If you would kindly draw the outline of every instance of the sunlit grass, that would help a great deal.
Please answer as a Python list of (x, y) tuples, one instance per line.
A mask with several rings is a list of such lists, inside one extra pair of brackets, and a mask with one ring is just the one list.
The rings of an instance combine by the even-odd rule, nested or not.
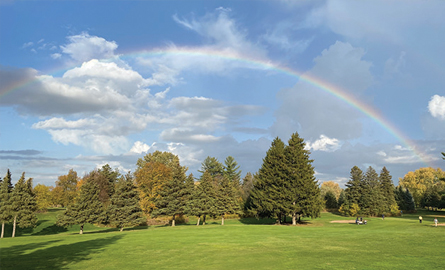
[(394, 218), (368, 218), (368, 225), (342, 224), (332, 224), (331, 220), (352, 219), (324, 212), (320, 219), (304, 219), (305, 224), (296, 226), (283, 225), (251, 224), (259, 222), (253, 219), (235, 220), (226, 220), (226, 226), (218, 225), (221, 220), (210, 220), (206, 226), (194, 226), (196, 220), (190, 219), (189, 224), (173, 227), (163, 226), (129, 229), (121, 233), (113, 229), (90, 226), (83, 235), (78, 235), (78, 230), (74, 228), (64, 231), (57, 231), (51, 224), (50, 220), (54, 220), (54, 211), (40, 216), (45, 221), (33, 230), (13, 239), (9, 238), (1, 239), (1, 269), (186, 269), (311, 269), (315, 268), (344, 269), (408, 269), (420, 268), (441, 269), (445, 261), (442, 254), (445, 250), (445, 227), (433, 227), (434, 212), (422, 212), (424, 223), (418, 223), (418, 213)]

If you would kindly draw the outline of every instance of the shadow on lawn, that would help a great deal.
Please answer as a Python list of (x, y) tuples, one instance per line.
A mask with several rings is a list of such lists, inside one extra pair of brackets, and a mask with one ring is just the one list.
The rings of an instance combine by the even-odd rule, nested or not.
[[(77, 263), (84, 260), (89, 260), (92, 254), (104, 251), (106, 247), (124, 236), (118, 235), (64, 245), (52, 245), (56, 242), (61, 240), (44, 242), (44, 243), (20, 245), (7, 248), (2, 248), (1, 257), (1, 269), (28, 269), (32, 270), (43, 269), (65, 269), (68, 265)], [(44, 247), (49, 245), (52, 246), (46, 248)], [(28, 252), (33, 249), (35, 251)]]

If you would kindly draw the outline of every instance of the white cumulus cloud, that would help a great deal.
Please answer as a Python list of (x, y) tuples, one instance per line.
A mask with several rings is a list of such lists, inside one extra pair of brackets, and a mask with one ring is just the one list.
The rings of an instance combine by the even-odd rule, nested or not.
[(443, 120), (445, 120), (445, 96), (434, 95), (431, 99), (428, 105), (428, 109), (431, 115), (436, 118)]

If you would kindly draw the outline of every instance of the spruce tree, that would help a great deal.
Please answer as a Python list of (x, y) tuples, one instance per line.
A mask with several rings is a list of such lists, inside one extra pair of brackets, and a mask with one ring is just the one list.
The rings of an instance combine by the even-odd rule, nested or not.
[(206, 170), (210, 175), (211, 177), (222, 176), (224, 173), (223, 165), (214, 157), (212, 157), (208, 156), (203, 162), (201, 165), (201, 170), (197, 170), (201, 173), (204, 173)]
[(172, 216), (172, 226), (175, 226), (175, 221), (176, 215), (184, 213), (186, 203), (183, 197), (185, 189), (185, 185), (186, 175), (183, 167), (180, 166), (178, 162), (173, 171), (172, 176), (161, 188), (158, 193), (160, 195), (154, 200), (155, 207), (151, 214), (154, 218), (155, 217), (162, 215)]
[(285, 200), (282, 193), (283, 188), (285, 185), (286, 177), (285, 173), (286, 169), (284, 150), (284, 144), (281, 139), (277, 137), (273, 141), (263, 160), (263, 164), (259, 170), (257, 180), (250, 194), (252, 211), (258, 216), (263, 217), (273, 217), (277, 218), (278, 223), (281, 223), (281, 217), (290, 209), (285, 209)]
[(361, 184), (364, 178), (362, 170), (356, 166), (355, 166), (351, 169), (350, 174), (350, 179), (346, 184), (345, 194), (346, 196), (346, 200), (350, 205), (355, 204), (353, 203), (358, 204), (362, 195)]
[(375, 169), (370, 166), (367, 170), (363, 181), (361, 186), (362, 190), (362, 194), (361, 199), (359, 204), (362, 214), (376, 216), (384, 213), (384, 198), (381, 191), (381, 187), (379, 181), (379, 177)]
[(100, 192), (99, 188), (95, 182), (88, 178), (82, 186), (81, 185), (79, 198), (75, 204), (69, 205), (63, 215), (59, 216), (57, 222), (58, 226), (69, 226), (79, 224), (80, 226), (80, 230), (79, 234), (83, 234), (84, 223), (88, 223), (92, 224), (97, 223), (102, 223), (106, 221), (106, 213), (103, 205), (99, 198), (99, 194)]
[[(215, 204), (216, 196), (212, 178), (209, 172), (205, 171), (202, 175), (198, 184), (195, 189), (195, 193), (192, 200), (190, 200), (189, 205), (189, 212), (193, 215), (198, 217), (203, 216), (203, 225), (205, 225), (206, 217), (208, 215), (215, 215), (216, 209)], [(199, 224), (199, 218), (198, 220), (198, 226)]]
[(384, 202), (384, 206), (383, 204), (385, 214), (386, 213), (390, 213), (391, 212), (391, 208), (397, 206), (396, 199), (395, 201), (394, 186), (392, 181), (392, 177), (386, 167), (383, 167), (379, 176), (380, 188)]
[(228, 178), (223, 176), (220, 179), (216, 194), (216, 198), (215, 211), (218, 215), (220, 215), (222, 220), (220, 225), (224, 225), (224, 214), (234, 214), (239, 213), (240, 207), (238, 203), (233, 185), (235, 185), (235, 182), (231, 182)]
[(117, 184), (116, 182), (115, 192), (111, 198), (111, 203), (108, 209), (109, 220), (112, 225), (119, 227), (122, 233), (124, 227), (129, 226), (136, 226), (144, 222), (143, 212), (142, 211), (139, 204), (139, 198), (138, 193), (134, 185), (132, 176), (128, 173), (125, 177), (121, 177)]
[(335, 195), (331, 190), (327, 191), (324, 197), (325, 204), (325, 208), (328, 209), (335, 209), (339, 206), (337, 206), (337, 201)]
[(286, 196), (286, 214), (290, 214), (292, 217), (292, 224), (296, 226), (296, 219), (302, 216), (314, 218), (319, 217), (321, 211), (323, 207), (323, 203), (320, 197), (320, 189), (314, 175), (315, 173), (312, 164), (313, 160), (310, 159), (310, 152), (306, 150), (304, 140), (300, 138), (298, 133), (294, 133), (289, 140), (284, 152), (285, 154), (285, 174), (284, 188), (282, 191), (285, 198)]
[(223, 168), (224, 170), (224, 176), (229, 179), (230, 182), (234, 183), (234, 186), (237, 187), (240, 185), (240, 181), (241, 171), (239, 170), (240, 166), (238, 164), (232, 156), (229, 156), (225, 159)]
[(4, 236), (5, 223), (7, 223), (11, 221), (12, 217), (10, 203), (10, 198), (12, 189), (11, 178), (11, 174), (9, 170), (9, 168), (6, 174), (6, 175), (1, 182), (0, 187), (0, 221), (2, 224), (1, 234), (1, 238), (5, 237)]
[(35, 198), (32, 193), (32, 190), (30, 190), (30, 182), (32, 186), (32, 180), (25, 181), (25, 173), (23, 172), (21, 177), (12, 190), (9, 202), (10, 206), (10, 210), (13, 218), (13, 230), (12, 237), (15, 237), (16, 227), (17, 225), (21, 228), (34, 227), (37, 223), (37, 217), (35, 213), (37, 206)]

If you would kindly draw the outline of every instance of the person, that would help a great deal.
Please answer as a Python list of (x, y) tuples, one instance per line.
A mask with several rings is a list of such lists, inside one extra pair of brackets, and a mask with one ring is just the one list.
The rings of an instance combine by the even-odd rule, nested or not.
[(438, 222), (437, 218), (434, 219), (435, 227), (437, 227)]
[(419, 216), (419, 223), (422, 223), (423, 218), (421, 217), (423, 216)]
[(385, 217), (383, 213), (382, 215), (382, 220), (384, 220), (384, 216)]

